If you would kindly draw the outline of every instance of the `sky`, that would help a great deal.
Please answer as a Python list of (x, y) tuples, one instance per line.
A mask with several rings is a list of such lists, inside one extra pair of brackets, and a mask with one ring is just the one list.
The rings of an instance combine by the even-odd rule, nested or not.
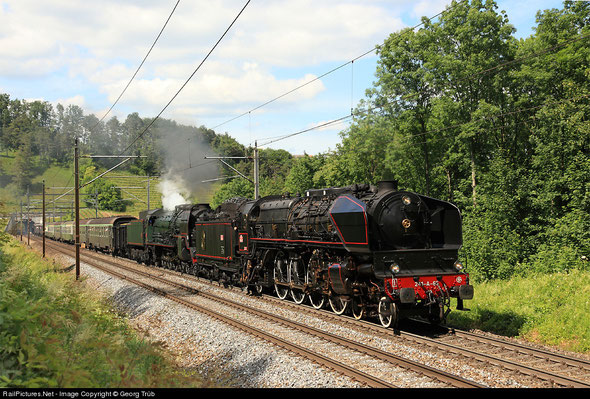
[[(157, 116), (202, 62), (203, 64), (162, 114), (162, 118), (171, 119), (181, 124), (213, 128), (218, 133), (227, 133), (246, 146), (256, 143), (263, 148), (282, 148), (295, 155), (306, 153), (311, 155), (335, 149), (347, 121), (267, 144), (274, 138), (302, 131), (348, 115), (373, 84), (377, 60), (375, 51), (356, 59), (384, 41), (390, 34), (419, 23), (422, 16), (432, 17), (445, 9), (451, 0), (252, 0), (220, 43), (204, 62), (206, 56), (244, 6), (247, 0), (181, 0), (149, 56), (115, 107), (107, 114), (139, 66), (176, 4), (178, 0), (100, 0), (92, 1), (60, 0), (0, 0), (0, 91), (18, 99), (47, 101), (55, 105), (78, 105), (87, 113), (107, 120), (115, 115), (122, 123), (130, 112), (138, 112), (141, 117)], [(537, 10), (562, 7), (562, 2), (555, 0), (497, 0), (498, 10), (505, 10), (516, 31), (516, 37), (523, 38), (532, 34)], [(291, 90), (315, 79), (304, 87), (287, 94)], [(267, 105), (260, 106), (280, 96), (281, 98)]]

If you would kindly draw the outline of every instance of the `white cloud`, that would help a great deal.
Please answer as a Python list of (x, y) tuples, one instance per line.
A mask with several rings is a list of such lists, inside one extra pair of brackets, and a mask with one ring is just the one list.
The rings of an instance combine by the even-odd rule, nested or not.
[[(166, 117), (178, 118), (179, 123), (196, 122), (205, 116), (230, 117), (246, 111), (315, 78), (324, 65), (336, 66), (354, 58), (382, 42), (388, 35), (404, 26), (400, 17), (408, 8), (407, 2), (400, 0), (322, 0), (259, 0), (251, 2), (227, 36), (166, 112)], [(117, 98), (130, 79), (163, 25), (176, 1), (146, 0), (102, 0), (98, 2), (79, 2), (71, 0), (0, 0), (0, 81), (5, 86), (1, 76), (38, 82), (39, 93), (27, 91), (27, 96), (47, 98), (51, 102), (71, 103), (81, 106), (87, 113), (107, 109)], [(206, 1), (182, 1), (149, 57), (112, 114), (116, 115), (123, 109), (137, 111), (143, 116), (154, 116), (168, 102), (194, 70), (237, 14), (245, 1), (228, 0)], [(273, 109), (313, 108), (311, 101), (327, 90), (324, 82), (318, 81), (283, 98), (279, 102), (256, 112), (261, 114)], [(440, 11), (443, 0), (420, 0), (414, 9), (427, 15)], [(302, 120), (293, 124), (294, 130), (309, 122)], [(54, 94), (54, 87), (60, 87), (60, 94)], [(437, 8), (430, 13), (428, 7)]]
[[(316, 78), (315, 74), (307, 74), (297, 79), (278, 79), (268, 71), (253, 63), (246, 63), (240, 68), (236, 68), (229, 64), (227, 68), (209, 70), (204, 74), (197, 76), (186, 85), (184, 89), (174, 101), (174, 109), (182, 108), (183, 112), (187, 117), (193, 114), (193, 119), (197, 115), (225, 114), (243, 109), (244, 104), (252, 107), (286, 92)], [(131, 103), (139, 108), (147, 108), (155, 112), (170, 100), (186, 80), (178, 77), (171, 78), (136, 79), (128, 88), (124, 98), (127, 104)], [(288, 104), (312, 98), (317, 94), (325, 89), (321, 81), (317, 81), (295, 92), (283, 100), (281, 104)], [(120, 79), (102, 83), (101, 87), (108, 95), (109, 101), (114, 101), (128, 82), (128, 75), (123, 73), (119, 74), (110, 70), (115, 75), (119, 75)]]
[(263, 5), (254, 4), (253, 15), (248, 15), (245, 22), (238, 27), (236, 32), (220, 51), (224, 57), (250, 58), (277, 66), (302, 66), (351, 59), (368, 50), (382, 41), (387, 34), (404, 26), (400, 19), (391, 15), (386, 9), (376, 5), (347, 1), (328, 1), (318, 2), (310, 0), (300, 0), (281, 2), (268, 2)]
[[(138, 65), (169, 14), (174, 2), (110, 1), (92, 2), (17, 0), (5, 0), (0, 11), (0, 48), (4, 48), (3, 57), (22, 61), (33, 58), (54, 58), (52, 65), (68, 65), (71, 57), (84, 56), (110, 62), (124, 62), (130, 65)], [(272, 1), (252, 2), (216, 51), (216, 58), (226, 60), (254, 60), (259, 63), (277, 66), (302, 66), (354, 57), (382, 40), (386, 34), (401, 27), (400, 20), (390, 15), (381, 6), (347, 1), (326, 1), (318, 3), (310, 0), (290, 0), (281, 2)], [(236, 15), (242, 4), (234, 1), (181, 2), (148, 61), (147, 67), (176, 62), (195, 63), (201, 59)]]
[(412, 11), (413, 16), (418, 19), (424, 16), (428, 17), (432, 17), (445, 9), (446, 6), (450, 4), (450, 0), (421, 0), (414, 3)]

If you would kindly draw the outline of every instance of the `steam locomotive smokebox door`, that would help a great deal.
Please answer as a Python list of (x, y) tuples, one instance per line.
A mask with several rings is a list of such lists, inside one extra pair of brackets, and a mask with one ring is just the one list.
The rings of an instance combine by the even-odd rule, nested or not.
[(366, 204), (358, 199), (348, 195), (342, 195), (337, 198), (330, 209), (330, 215), (339, 237), (346, 246), (353, 250), (368, 250), (368, 229), (366, 211)]

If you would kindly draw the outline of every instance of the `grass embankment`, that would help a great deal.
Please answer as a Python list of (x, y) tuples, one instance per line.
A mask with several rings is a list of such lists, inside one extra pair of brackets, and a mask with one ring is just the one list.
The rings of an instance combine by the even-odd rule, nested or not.
[(15, 240), (3, 234), (0, 249), (0, 387), (64, 387), (68, 388), (151, 387), (202, 387), (207, 384), (200, 377), (178, 370), (169, 359), (163, 346), (144, 340), (130, 328), (122, 316), (112, 311), (105, 301), (85, 287), (83, 282), (76, 282), (70, 273), (60, 273), (60, 266), (41, 258), (37, 253), (27, 250)]
[(449, 317), (449, 323), (462, 328), (474, 328), (507, 336), (521, 338), (533, 342), (557, 347), (566, 350), (590, 354), (590, 271), (573, 270), (568, 273), (563, 273), (525, 277), (517, 277), (507, 281), (494, 281), (475, 285), (474, 299), (465, 303), (470, 312), (453, 311)]
[[(68, 191), (67, 187), (73, 187), (74, 183), (73, 174), (73, 166), (62, 166), (53, 164), (47, 167), (37, 166), (41, 163), (34, 157), (31, 169), (33, 174), (29, 188), (30, 193), (31, 207), (37, 209), (32, 212), (39, 214), (41, 205), (42, 181), (46, 181), (46, 213), (49, 221), (59, 220), (60, 208), (63, 213), (64, 219), (70, 220), (73, 216), (73, 192), (60, 198), (59, 203), (56, 208), (51, 201)], [(139, 213), (147, 209), (148, 197), (148, 182), (145, 176), (135, 175), (128, 171), (116, 169), (100, 178), (118, 187), (126, 205), (125, 211), (95, 210), (92, 205), (86, 204), (84, 200), (87, 196), (81, 195), (80, 208), (80, 218), (105, 217), (120, 214), (138, 217)], [(23, 209), (26, 210), (27, 200), (26, 192), (19, 195), (14, 194), (20, 192), (16, 184), (12, 181), (16, 172), (14, 164), (14, 152), (2, 152), (0, 156), (0, 203), (4, 204), (3, 212), (10, 213), (20, 211), (20, 201), (23, 200)], [(151, 177), (149, 183), (149, 195), (150, 209), (162, 208), (162, 195), (158, 177)], [(197, 196), (187, 201), (195, 203), (210, 203), (216, 190), (221, 186), (223, 182), (218, 182), (213, 184), (203, 185)], [(185, 182), (194, 188), (199, 186), (199, 182), (190, 181)], [(95, 171), (96, 176), (105, 171), (103, 167)], [(87, 165), (82, 165), (80, 171), (82, 176)], [(55, 210), (59, 216), (53, 215)]]

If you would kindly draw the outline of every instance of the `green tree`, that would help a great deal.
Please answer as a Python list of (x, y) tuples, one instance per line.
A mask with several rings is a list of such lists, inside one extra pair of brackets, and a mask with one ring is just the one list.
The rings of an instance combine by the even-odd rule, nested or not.
[(238, 177), (230, 180), (230, 181), (224, 184), (215, 192), (211, 205), (212, 208), (215, 208), (225, 201), (232, 198), (247, 198), (251, 199), (254, 198), (254, 187), (252, 183), (242, 178)]
[(89, 195), (84, 195), (84, 200), (87, 206), (92, 208), (96, 207), (100, 210), (106, 210), (123, 212), (126, 208), (126, 204), (121, 195), (121, 191), (112, 183), (100, 178), (90, 183), (89, 182), (98, 175), (97, 173), (96, 166), (91, 164), (87, 166), (81, 165), (81, 169), (85, 169), (80, 183), (83, 187), (82, 192)]
[(292, 194), (299, 193), (303, 193), (307, 190), (313, 188), (320, 188), (315, 185), (314, 178), (315, 175), (324, 164), (325, 156), (321, 154), (316, 156), (309, 156), (307, 153), (303, 156), (295, 159), (289, 172), (285, 179), (285, 182), (283, 192)]
[[(32, 138), (32, 133), (34, 129), (34, 125), (30, 118), (25, 114), (20, 114), (16, 116), (4, 130), (4, 144), (7, 149), (16, 150), (26, 142), (31, 148)], [(32, 148), (28, 149), (32, 151)]]
[(4, 130), (10, 123), (11, 116), (9, 108), (10, 102), (10, 97), (8, 94), (0, 93), (0, 144), (5, 147), (4, 138)]
[(31, 184), (34, 173), (34, 163), (30, 141), (27, 141), (19, 147), (15, 155), (14, 168), (14, 175), (13, 180), (22, 195)]
[[(379, 59), (376, 74), (375, 88), (369, 92), (370, 98), (376, 107), (380, 108), (386, 119), (379, 123), (388, 127), (376, 129), (377, 124), (375, 116), (367, 117), (365, 122), (376, 132), (371, 136), (384, 141), (378, 142), (371, 140), (371, 144), (385, 153), (376, 153), (383, 159), (387, 158), (387, 167), (395, 172), (395, 177), (403, 182), (411, 182), (414, 189), (430, 194), (432, 169), (432, 146), (427, 135), (428, 122), (431, 116), (431, 108), (436, 89), (433, 83), (432, 59), (436, 38), (428, 19), (422, 19), (426, 27), (415, 32), (410, 28), (391, 35), (378, 49)], [(373, 170), (382, 170), (383, 166), (373, 163)]]

